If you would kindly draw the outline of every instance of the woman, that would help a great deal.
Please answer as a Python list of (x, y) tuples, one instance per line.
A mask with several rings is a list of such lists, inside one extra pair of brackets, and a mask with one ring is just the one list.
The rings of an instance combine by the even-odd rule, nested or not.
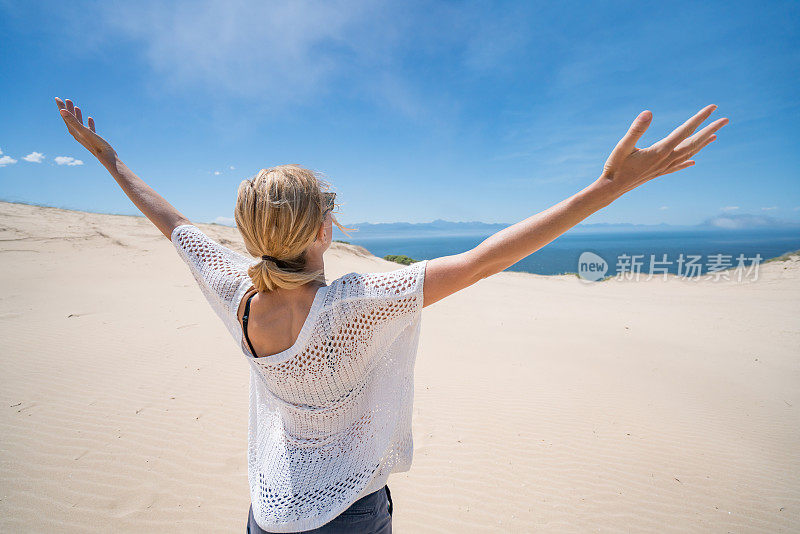
[(412, 451), (411, 423), (414, 367), (422, 308), (507, 268), (547, 244), (596, 211), (649, 180), (694, 165), (693, 156), (716, 138), (715, 133), (729, 121), (723, 117), (695, 133), (717, 106), (707, 106), (663, 139), (644, 150), (634, 147), (653, 119), (650, 111), (641, 112), (610, 155), (598, 180), (561, 203), (496, 233), (471, 250), (459, 254), (421, 261), (390, 272), (345, 275), (325, 285), (323, 253), (330, 247), (334, 218), (335, 196), (314, 173), (293, 164), (263, 170), (239, 186), (234, 219), (253, 260), (215, 243), (125, 166), (110, 145), (96, 134), (91, 116), (84, 127), (81, 110), (68, 100), (55, 99), (69, 132), (105, 166), (134, 203), (176, 247), (219, 317), (223, 320), (251, 365), (248, 470), (251, 498), (247, 532), (391, 532), (392, 501), (387, 484), (388, 474), (410, 470)]

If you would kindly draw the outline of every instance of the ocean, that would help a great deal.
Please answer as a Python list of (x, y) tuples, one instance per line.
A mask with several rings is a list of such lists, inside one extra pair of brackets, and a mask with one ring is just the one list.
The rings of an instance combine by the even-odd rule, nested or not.
[[(641, 273), (647, 273), (654, 266), (658, 268), (657, 273), (665, 272), (686, 275), (687, 262), (692, 261), (701, 274), (727, 267), (756, 263), (800, 249), (800, 230), (775, 228), (742, 230), (702, 229), (676, 230), (592, 232), (568, 233), (563, 235), (543, 248), (511, 266), (507, 270), (549, 275), (578, 272), (581, 255), (585, 252), (591, 252), (607, 262), (609, 276), (634, 272), (638, 263)], [(491, 234), (461, 235), (359, 237), (356, 231), (351, 238), (345, 236), (340, 238), (353, 244), (362, 246), (376, 256), (405, 255), (417, 260), (428, 259), (460, 253), (474, 247)]]

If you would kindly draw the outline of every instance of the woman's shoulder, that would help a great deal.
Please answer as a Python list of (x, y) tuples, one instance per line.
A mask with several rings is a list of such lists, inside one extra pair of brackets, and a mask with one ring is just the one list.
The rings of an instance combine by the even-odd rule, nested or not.
[(335, 286), (339, 288), (338, 292), (344, 297), (350, 296), (379, 297), (403, 296), (420, 291), (424, 280), (425, 267), (428, 260), (423, 260), (399, 268), (386, 271), (361, 273), (351, 272), (343, 275), (330, 284), (331, 288)]
[(171, 240), (180, 254), (192, 264), (200, 264), (204, 267), (212, 267), (216, 270), (220, 270), (241, 278), (248, 268), (255, 260), (251, 257), (246, 256), (229, 247), (233, 242), (221, 235), (217, 235), (216, 240), (194, 224), (189, 223), (176, 226), (171, 232)]

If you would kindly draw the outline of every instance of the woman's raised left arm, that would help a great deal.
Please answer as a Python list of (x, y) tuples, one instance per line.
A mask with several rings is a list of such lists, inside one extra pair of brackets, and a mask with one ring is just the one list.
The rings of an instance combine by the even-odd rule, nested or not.
[(56, 101), (62, 118), (66, 125), (70, 134), (82, 145), (93, 154), (115, 179), (126, 194), (142, 213), (170, 240), (173, 229), (182, 224), (190, 224), (189, 220), (126, 166), (118, 157), (115, 151), (108, 142), (96, 134), (94, 118), (88, 117), (88, 126), (84, 126), (81, 110), (68, 99), (64, 101), (57, 97)]

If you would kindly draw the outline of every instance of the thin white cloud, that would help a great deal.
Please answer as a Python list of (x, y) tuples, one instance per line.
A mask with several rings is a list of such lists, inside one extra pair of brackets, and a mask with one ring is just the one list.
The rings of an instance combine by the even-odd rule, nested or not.
[[(18, 160), (14, 159), (7, 155), (3, 155), (5, 156), (0, 156), (0, 167), (3, 167), (9, 165), (15, 164)], [(0, 154), (2, 153), (0, 150)]]
[(228, 168), (231, 170), (235, 170), (235, 166), (232, 166), (232, 165)]
[(771, 206), (767, 207), (762, 207), (761, 209), (764, 211), (774, 211), (778, 209), (778, 207), (776, 206)]
[[(201, 85), (239, 96), (263, 98), (267, 94), (269, 101), (302, 100), (325, 91), (332, 77), (343, 75), (353, 63), (376, 55), (375, 46), (380, 50), (384, 31), (371, 19), (376, 13), (371, 2), (355, 0), (324, 1), (320, 0), (257, 2), (208, 1), (144, 2), (133, 5), (106, 4), (102, 10), (106, 27), (117, 39), (120, 34), (141, 41), (149, 66), (174, 88)], [(369, 41), (373, 48), (361, 45)]]
[[(410, 47), (432, 54), (439, 50), (460, 50), (471, 45), (474, 36), (487, 30), (485, 16), (464, 16), (463, 9), (441, 5), (426, 6), (422, 9), (410, 8), (403, 2), (391, 3), (374, 0), (275, 0), (268, 2), (253, 0), (177, 0), (170, 2), (145, 0), (134, 4), (113, 2), (98, 3), (103, 41), (117, 42), (121, 38), (134, 42), (141, 51), (142, 61), (152, 72), (153, 90), (182, 93), (188, 89), (207, 93), (209, 110), (222, 114), (231, 98), (247, 98), (255, 110), (285, 112), (291, 104), (305, 104), (338, 95), (348, 99), (357, 98), (390, 108), (409, 117), (430, 121), (430, 110), (437, 109), (439, 115), (454, 105), (451, 97), (425, 91), (423, 83), (413, 77), (405, 63), (412, 60), (407, 53)], [(469, 71), (473, 64), (485, 69), (489, 65), (504, 65), (522, 41), (511, 39), (489, 55), (495, 58), (463, 58)], [(453, 35), (441, 31), (439, 20), (447, 20)], [(493, 35), (483, 41), (500, 40)], [(493, 25), (502, 30), (504, 25), (499, 22)]]
[(83, 161), (69, 156), (68, 156), (58, 156), (53, 159), (57, 165), (77, 166), (85, 164)]
[(658, 209), (663, 210), (667, 210), (670, 208), (667, 206), (662, 206)]
[(28, 162), (37, 163), (41, 163), (44, 159), (45, 157), (43, 153), (36, 152), (32, 152), (24, 157), (23, 159)]
[(213, 175), (214, 174), (215, 175), (219, 175), (222, 173), (219, 171), (214, 171)]
[(738, 206), (726, 206), (721, 208), (721, 211), (728, 212), (739, 210), (741, 208)]

